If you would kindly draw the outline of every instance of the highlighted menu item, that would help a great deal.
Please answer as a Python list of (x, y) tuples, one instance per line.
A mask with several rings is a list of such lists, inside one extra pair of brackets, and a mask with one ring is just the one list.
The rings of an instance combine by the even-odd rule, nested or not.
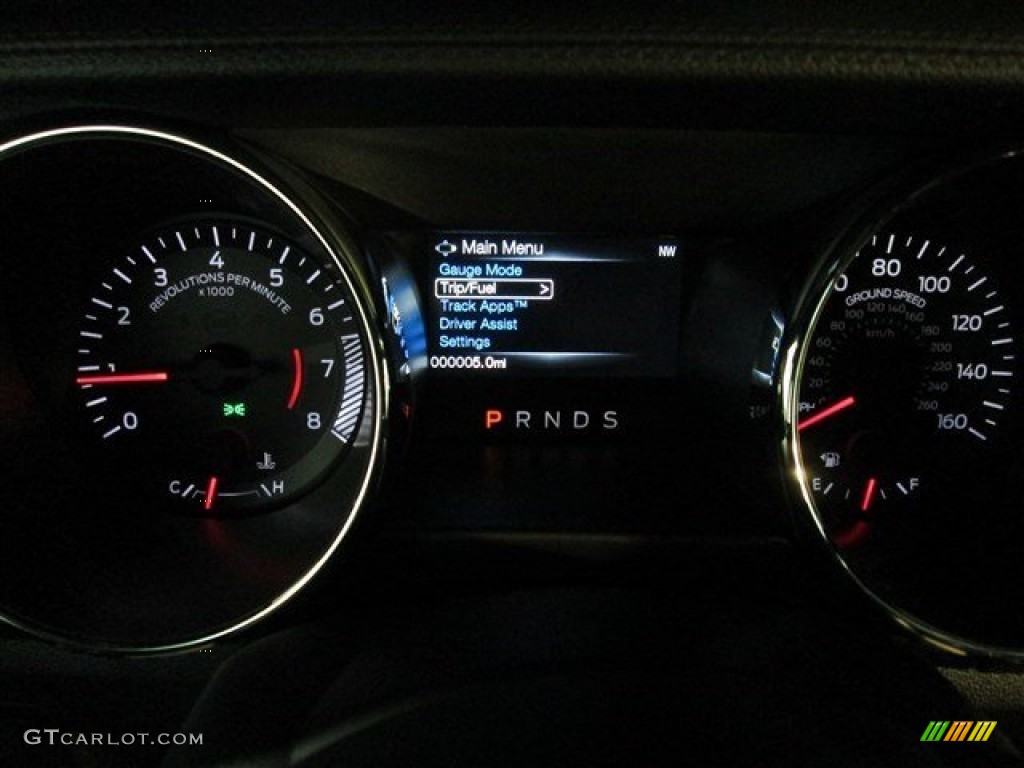
[(475, 374), (566, 376), (671, 376), (677, 373), (682, 247), (673, 239), (625, 240), (555, 235), (469, 233), (443, 233), (432, 237), (430, 248), (428, 333), (430, 369), (458, 375)]

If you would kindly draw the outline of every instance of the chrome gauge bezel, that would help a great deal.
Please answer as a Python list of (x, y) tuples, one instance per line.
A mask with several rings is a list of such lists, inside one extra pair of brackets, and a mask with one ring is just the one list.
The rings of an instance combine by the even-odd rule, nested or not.
[[(351, 491), (352, 500), (333, 535), (325, 535), (326, 543), (318, 557), (300, 567), (298, 576), (259, 607), (242, 615), (222, 616), (213, 627), (165, 642), (149, 640), (138, 642), (130, 640), (85, 636), (77, 629), (68, 632), (3, 608), (0, 612), (0, 621), (52, 642), (77, 649), (95, 652), (126, 654), (172, 653), (202, 646), (253, 625), (275, 612), (302, 590), (330, 561), (368, 502), (380, 476), (385, 446), (390, 394), (390, 377), (379, 309), (375, 304), (372, 278), (356, 244), (334, 206), (297, 171), (279, 161), (229, 139), (197, 139), (186, 133), (111, 121), (58, 127), (27, 134), (0, 144), (0, 167), (10, 158), (35, 149), (84, 140), (105, 140), (147, 143), (196, 156), (242, 178), (295, 218), (295, 225), (309, 235), (337, 268), (337, 277), (355, 300), (354, 314), (365, 342), (366, 376), (366, 408), (355, 438), (360, 446), (360, 466)], [(318, 499), (317, 508), (331, 509), (331, 498)]]
[(931, 647), (960, 658), (984, 658), (1017, 663), (1024, 662), (1024, 648), (985, 643), (941, 628), (881, 596), (860, 578), (830, 539), (810, 486), (798, 433), (800, 390), (811, 341), (832, 296), (836, 281), (875, 234), (885, 231), (898, 216), (912, 208), (934, 191), (974, 171), (1024, 157), (1024, 151), (1013, 149), (977, 154), (962, 162), (942, 169), (908, 174), (904, 181), (873, 195), (859, 206), (859, 213), (849, 217), (854, 223), (845, 227), (826, 246), (811, 274), (797, 293), (780, 351), (781, 363), (776, 389), (778, 442), (783, 482), (797, 533), (812, 544), (842, 576), (840, 580), (852, 585), (895, 623)]

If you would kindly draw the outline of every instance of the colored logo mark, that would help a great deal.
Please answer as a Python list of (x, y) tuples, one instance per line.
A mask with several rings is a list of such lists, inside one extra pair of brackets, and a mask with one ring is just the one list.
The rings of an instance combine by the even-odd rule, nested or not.
[(950, 742), (977, 741), (987, 741), (997, 725), (997, 721), (930, 721), (920, 740), (926, 742), (946, 741)]

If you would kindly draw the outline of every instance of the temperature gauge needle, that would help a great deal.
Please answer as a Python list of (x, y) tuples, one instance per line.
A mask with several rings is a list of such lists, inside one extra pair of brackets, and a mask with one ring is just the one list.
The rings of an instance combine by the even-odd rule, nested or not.
[(166, 372), (138, 372), (140, 373), (86, 375), (76, 377), (76, 384), (81, 386), (94, 385), (118, 385), (127, 384), (160, 383), (168, 381), (170, 375)]
[(819, 423), (838, 413), (843, 411), (855, 405), (856, 401), (853, 396), (849, 396), (828, 407), (819, 410), (815, 412), (802, 421), (798, 422), (797, 430), (800, 431)]
[(210, 511), (213, 508), (216, 498), (219, 481), (216, 476), (212, 476), (209, 478), (204, 505), (204, 510)]
[(865, 488), (862, 502), (860, 507), (862, 512), (867, 512), (873, 503), (878, 484), (877, 479), (872, 477), (868, 481)]

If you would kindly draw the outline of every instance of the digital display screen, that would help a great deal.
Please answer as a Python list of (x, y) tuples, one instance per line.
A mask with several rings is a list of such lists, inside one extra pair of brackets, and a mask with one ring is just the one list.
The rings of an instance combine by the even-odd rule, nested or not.
[(429, 270), (425, 287), (429, 368), (438, 374), (482, 376), (588, 376), (669, 377), (677, 374), (682, 248), (676, 239), (620, 239), (524, 233), (444, 233), (437, 233), (429, 240)]

